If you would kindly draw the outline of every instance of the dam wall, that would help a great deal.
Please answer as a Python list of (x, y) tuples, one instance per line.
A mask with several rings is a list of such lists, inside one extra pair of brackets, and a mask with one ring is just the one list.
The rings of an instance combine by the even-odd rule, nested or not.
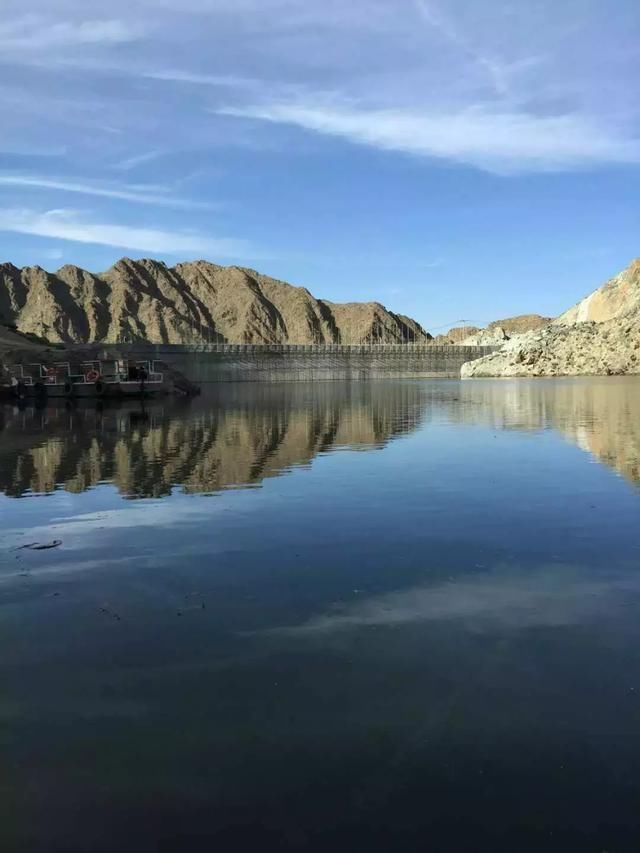
[(461, 364), (492, 353), (497, 347), (485, 346), (385, 345), (344, 346), (340, 345), (313, 345), (211, 344), (177, 345), (138, 343), (128, 344), (101, 345), (100, 354), (106, 359), (120, 356), (133, 359), (162, 361), (186, 375), (190, 380), (200, 383), (212, 382), (318, 380), (359, 380), (408, 377), (423, 378), (442, 377), (459, 378)]

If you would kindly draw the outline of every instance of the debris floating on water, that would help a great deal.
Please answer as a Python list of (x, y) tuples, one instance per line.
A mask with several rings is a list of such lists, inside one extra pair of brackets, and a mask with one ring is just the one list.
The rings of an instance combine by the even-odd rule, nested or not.
[(121, 621), (121, 616), (116, 612), (106, 605), (99, 608), (99, 612), (112, 618), (117, 621)]
[(39, 543), (37, 542), (29, 543), (19, 547), (17, 550), (29, 549), (30, 550), (46, 550), (58, 547), (62, 544), (62, 540), (54, 540), (49, 543)]

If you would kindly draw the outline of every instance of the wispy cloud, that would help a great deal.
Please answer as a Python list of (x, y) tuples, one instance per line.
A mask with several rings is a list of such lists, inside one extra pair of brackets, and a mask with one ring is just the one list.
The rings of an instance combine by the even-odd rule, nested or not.
[(223, 114), (297, 126), (311, 131), (345, 138), (353, 142), (388, 150), (464, 163), (499, 173), (572, 169), (608, 163), (640, 163), (640, 141), (613, 127), (605, 129), (578, 114), (546, 116), (523, 112), (502, 112), (482, 107), (470, 108), (459, 112), (441, 113), (415, 109), (397, 109), (367, 110), (349, 106), (323, 106), (320, 99), (306, 103), (279, 103), (250, 107), (230, 107), (218, 111)]
[(417, 10), (423, 21), (433, 28), (465, 55), (478, 65), (488, 76), (497, 94), (504, 95), (509, 92), (508, 67), (495, 58), (483, 52), (468, 39), (432, 3), (425, 0), (415, 0)]
[(29, 143), (13, 144), (6, 142), (0, 142), (0, 153), (11, 156), (30, 158), (63, 158), (68, 152), (67, 147), (60, 145), (42, 146)]
[(148, 79), (169, 82), (174, 82), (202, 86), (241, 88), (248, 88), (252, 89), (261, 85), (261, 81), (256, 79), (232, 75), (203, 73), (177, 69), (148, 69), (141, 72), (142, 77)]
[(0, 210), (0, 231), (4, 231), (89, 244), (103, 245), (161, 254), (195, 254), (216, 257), (245, 257), (252, 254), (246, 241), (230, 238), (216, 238), (202, 233), (174, 231), (109, 223), (90, 222), (84, 212), (73, 210), (53, 210), (42, 212), (26, 209)]
[(132, 187), (107, 186), (99, 184), (36, 176), (9, 174), (0, 174), (0, 186), (28, 188), (57, 191), (99, 197), (108, 198), (137, 203), (185, 209), (211, 209), (214, 205), (206, 203), (174, 197), (166, 192), (160, 193), (153, 187), (146, 188), (138, 186)]
[(161, 149), (154, 149), (124, 159), (114, 165), (114, 168), (121, 171), (129, 171), (158, 159), (163, 156), (165, 152)]
[(77, 45), (119, 44), (136, 40), (141, 36), (138, 29), (119, 19), (107, 20), (57, 21), (36, 15), (29, 15), (18, 19), (0, 24), (0, 49), (11, 51), (27, 51), (67, 47)]

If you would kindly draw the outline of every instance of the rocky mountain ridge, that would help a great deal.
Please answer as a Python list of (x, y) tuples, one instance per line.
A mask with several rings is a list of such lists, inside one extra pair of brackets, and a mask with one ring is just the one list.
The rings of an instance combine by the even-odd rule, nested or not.
[(19, 332), (34, 334), (55, 343), (111, 343), (144, 341), (176, 344), (209, 342), (331, 344), (427, 342), (433, 337), (411, 318), (391, 312), (378, 302), (338, 304), (316, 298), (305, 288), (292, 286), (249, 269), (221, 266), (202, 260), (168, 267), (160, 261), (122, 259), (105, 272), (98, 275), (68, 264), (51, 274), (38, 266), (20, 269), (9, 263), (0, 264), (0, 324), (16, 327)]

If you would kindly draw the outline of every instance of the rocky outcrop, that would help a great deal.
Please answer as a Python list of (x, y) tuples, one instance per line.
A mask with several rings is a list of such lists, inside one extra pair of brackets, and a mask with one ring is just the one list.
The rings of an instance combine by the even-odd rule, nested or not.
[(633, 374), (640, 373), (640, 260), (636, 260), (625, 270), (561, 316), (552, 324), (513, 338), (498, 351), (481, 359), (463, 365), (461, 372), (462, 377), (592, 375)]
[(598, 323), (622, 317), (636, 310), (640, 310), (640, 259), (635, 259), (629, 267), (599, 288), (559, 317), (555, 322), (560, 325), (570, 325), (591, 321)]
[(503, 327), (495, 325), (480, 331), (464, 339), (461, 343), (462, 346), (491, 346), (495, 345), (500, 346), (510, 339)]
[(475, 361), (464, 364), (461, 369), (462, 378), (503, 376), (520, 377), (631, 374), (640, 373), (640, 310), (623, 317), (599, 324), (591, 322), (568, 326), (553, 325), (512, 338), (498, 351)]
[(541, 328), (553, 322), (553, 318), (544, 316), (537, 314), (525, 314), (494, 321), (488, 325), (487, 330), (492, 330), (498, 328), (504, 331), (505, 335), (510, 338), (517, 335)]
[(39, 267), (17, 268), (11, 264), (0, 264), (0, 324), (15, 325), (20, 332), (32, 333), (55, 343), (109, 343), (145, 341), (174, 344), (212, 342), (255, 343), (343, 344), (425, 342), (432, 338), (415, 320), (390, 312), (378, 302), (339, 304), (317, 299), (306, 289), (275, 280), (250, 269), (220, 266), (203, 260), (169, 267), (160, 261), (122, 259), (104, 274), (94, 274), (68, 264), (52, 274)]

